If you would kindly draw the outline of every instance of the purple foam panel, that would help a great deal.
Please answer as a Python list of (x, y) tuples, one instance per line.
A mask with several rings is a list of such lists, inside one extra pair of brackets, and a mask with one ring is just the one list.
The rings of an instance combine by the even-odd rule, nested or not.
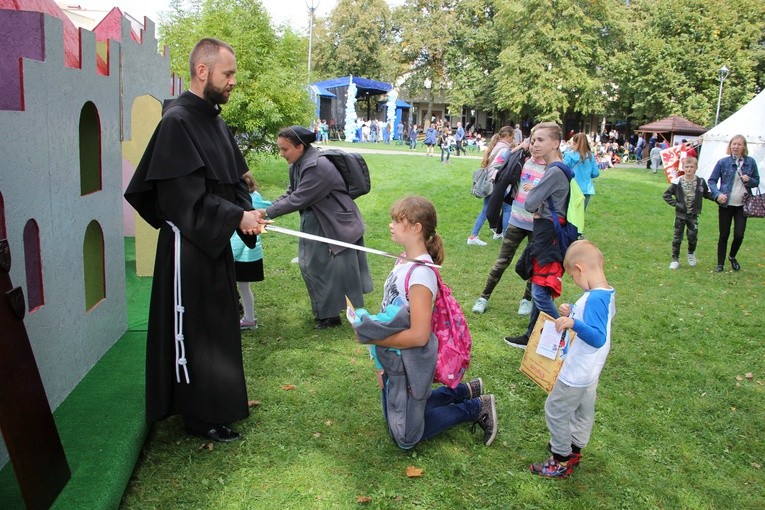
[(24, 95), (21, 59), (26, 58), (43, 61), (45, 56), (44, 15), (40, 12), (0, 10), (0, 110), (7, 110), (20, 111), (24, 110)]

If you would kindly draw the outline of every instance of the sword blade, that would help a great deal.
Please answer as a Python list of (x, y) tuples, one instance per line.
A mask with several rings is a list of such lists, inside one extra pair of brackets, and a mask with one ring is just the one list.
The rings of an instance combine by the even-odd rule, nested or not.
[(280, 233), (306, 239), (325, 243), (383, 256), (396, 259), (400, 259), (436, 268), (441, 268), (441, 266), (434, 263), (424, 261), (410, 258), (402, 255), (398, 255), (372, 248), (358, 245), (303, 232), (269, 224), (264, 226), (265, 232), (273, 232)]

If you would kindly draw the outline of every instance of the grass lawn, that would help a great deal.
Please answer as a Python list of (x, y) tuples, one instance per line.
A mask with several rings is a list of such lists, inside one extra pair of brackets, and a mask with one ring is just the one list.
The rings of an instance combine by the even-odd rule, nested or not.
[[(266, 280), (253, 285), (261, 327), (242, 336), (250, 399), (260, 401), (249, 419), (236, 425), (246, 440), (205, 450), (201, 439), (184, 436), (179, 418), (168, 419), (154, 427), (124, 498), (122, 508), (278, 509), (285, 508), (560, 509), (577, 508), (756, 509), (765, 506), (765, 459), (765, 351), (760, 312), (765, 282), (765, 221), (751, 220), (740, 255), (741, 272), (716, 273), (717, 206), (705, 200), (697, 252), (699, 264), (691, 269), (682, 257), (680, 270), (669, 271), (673, 212), (660, 198), (667, 185), (665, 179), (632, 166), (603, 171), (588, 210), (586, 235), (604, 251), (607, 277), (617, 291), (617, 313), (613, 326), (611, 355), (601, 376), (594, 433), (576, 473), (566, 481), (543, 480), (528, 473), (528, 464), (544, 459), (548, 440), (543, 407), (546, 394), (518, 371), (522, 351), (505, 346), (502, 336), (522, 333), (528, 321), (515, 313), (525, 284), (509, 269), (481, 316), (469, 312), (499, 251), (486, 226), (482, 234), (489, 246), (466, 246), (466, 239), (482, 203), (468, 194), (476, 160), (453, 157), (450, 166), (432, 158), (366, 154), (373, 176), (373, 192), (357, 200), (367, 221), (367, 245), (389, 251), (399, 250), (388, 238), (389, 206), (396, 199), (410, 192), (425, 195), (436, 204), (447, 255), (442, 273), (469, 318), (475, 346), (468, 377), (480, 376), (498, 401), (499, 434), (491, 448), (483, 446), (481, 430), (462, 425), (409, 451), (399, 450), (386, 434), (373, 367), (365, 348), (355, 342), (350, 326), (319, 332), (313, 330), (309, 301), (297, 266), (289, 261), (297, 255), (297, 239), (276, 233), (264, 237)], [(264, 198), (275, 198), (287, 187), (287, 172), (284, 160), (264, 160), (252, 165)], [(376, 290), (367, 297), (366, 308), (377, 311), (391, 259), (369, 255)], [(562, 300), (573, 302), (582, 292), (565, 276)], [(297, 229), (298, 215), (280, 218), (277, 224)], [(419, 479), (405, 476), (408, 465), (425, 470)]]

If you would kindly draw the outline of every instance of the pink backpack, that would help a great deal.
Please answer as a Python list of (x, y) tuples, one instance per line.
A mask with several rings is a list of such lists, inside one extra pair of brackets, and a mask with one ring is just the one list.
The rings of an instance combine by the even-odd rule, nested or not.
[[(436, 369), (434, 380), (453, 389), (461, 382), (463, 376), (469, 365), (471, 355), (472, 339), (465, 317), (459, 304), (452, 294), (451, 290), (442, 280), (438, 270), (429, 266), (422, 266), (432, 269), (436, 274), (438, 285), (438, 293), (435, 300), (431, 323), (431, 328), (438, 340), (438, 351)], [(408, 301), (409, 282), (412, 272), (421, 264), (415, 264), (409, 270), (405, 279), (405, 290)]]

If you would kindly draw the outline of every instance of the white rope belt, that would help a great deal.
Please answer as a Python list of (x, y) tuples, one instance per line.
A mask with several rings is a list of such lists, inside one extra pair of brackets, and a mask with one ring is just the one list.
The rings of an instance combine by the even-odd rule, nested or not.
[(183, 330), (183, 316), (185, 311), (182, 304), (181, 283), (181, 238), (180, 231), (172, 222), (167, 221), (174, 233), (174, 333), (176, 357), (175, 369), (177, 382), (181, 383), (180, 371), (182, 367), (186, 382), (188, 385), (190, 382), (185, 354), (185, 348)]

